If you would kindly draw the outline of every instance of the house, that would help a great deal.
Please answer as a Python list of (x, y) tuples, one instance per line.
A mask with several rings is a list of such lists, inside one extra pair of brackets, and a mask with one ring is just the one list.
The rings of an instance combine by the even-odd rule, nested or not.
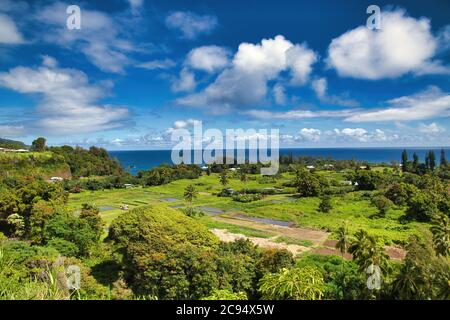
[(201, 170), (205, 171), (208, 170), (208, 166), (201, 166)]
[(124, 184), (124, 185), (126, 189), (130, 189), (134, 187), (134, 185), (132, 184)]
[(60, 182), (64, 180), (62, 177), (51, 177), (50, 180), (52, 182)]
[(19, 149), (12, 151), (14, 152), (21, 153), (25, 153), (29, 152), (29, 150), (23, 149)]
[(341, 184), (350, 186), (353, 185), (352, 181), (341, 181)]
[(331, 170), (332, 168), (333, 170), (334, 166), (333, 164), (324, 164), (324, 168), (327, 169)]
[(234, 172), (238, 169), (235, 168), (230, 168), (230, 171)]
[(314, 170), (315, 168), (315, 166), (311, 165), (305, 167), (310, 170)]
[(366, 170), (367, 168), (367, 166), (360, 166), (359, 168), (363, 170)]
[(1, 148), (0, 146), (0, 152), (6, 152), (6, 149), (5, 148)]
[(126, 204), (124, 204), (120, 206), (120, 209), (124, 211), (129, 210), (129, 206)]

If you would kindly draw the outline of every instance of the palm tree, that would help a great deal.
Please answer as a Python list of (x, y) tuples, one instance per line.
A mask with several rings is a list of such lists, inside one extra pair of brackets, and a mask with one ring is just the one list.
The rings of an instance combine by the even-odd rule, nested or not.
[(437, 255), (445, 256), (449, 256), (450, 252), (450, 229), (449, 220), (447, 216), (439, 212), (433, 219), (433, 224), (430, 229), (433, 234), (433, 245)]
[(407, 258), (404, 263), (399, 274), (397, 276), (395, 280), (393, 281), (392, 286), (393, 293), (398, 299), (405, 300), (409, 300), (416, 299), (420, 298), (418, 294), (419, 290), (418, 284), (416, 283), (417, 279), (417, 272), (413, 262)]
[(228, 174), (228, 170), (226, 169), (224, 169), (221, 173), (219, 177), (220, 183), (224, 186), (226, 186), (228, 183), (228, 179), (229, 175)]
[(248, 177), (247, 173), (242, 169), (241, 170), (240, 175), (239, 177), (241, 182), (243, 182), (244, 186), (244, 187), (243, 191), (245, 195), (246, 192), (246, 184), (248, 181), (249, 180)]
[(337, 238), (337, 242), (335, 246), (341, 253), (342, 258), (344, 259), (344, 255), (347, 251), (348, 248), (350, 244), (350, 240), (349, 235), (347, 223), (343, 223), (345, 224), (340, 227), (339, 227), (336, 233)]
[(184, 198), (189, 204), (189, 210), (192, 211), (192, 203), (193, 199), (197, 197), (198, 193), (193, 185), (191, 184), (186, 187), (184, 193)]

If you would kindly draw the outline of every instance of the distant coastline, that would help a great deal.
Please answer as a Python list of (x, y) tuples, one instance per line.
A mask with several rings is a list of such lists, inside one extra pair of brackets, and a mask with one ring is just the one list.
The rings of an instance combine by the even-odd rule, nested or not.
[[(415, 151), (422, 162), (425, 157), (425, 153), (429, 150), (434, 150), (437, 155), (443, 148), (449, 156), (450, 154), (450, 147), (364, 147), (350, 148), (336, 147), (334, 148), (280, 148), (280, 155), (287, 155), (291, 154), (296, 157), (301, 156), (307, 156), (329, 158), (336, 160), (349, 160), (353, 159), (373, 163), (389, 163), (392, 161), (400, 162), (401, 153), (405, 148), (411, 158)], [(125, 169), (134, 174), (142, 170), (147, 170), (164, 163), (171, 164), (171, 150), (124, 150), (122, 151), (108, 151), (111, 156), (118, 159)]]

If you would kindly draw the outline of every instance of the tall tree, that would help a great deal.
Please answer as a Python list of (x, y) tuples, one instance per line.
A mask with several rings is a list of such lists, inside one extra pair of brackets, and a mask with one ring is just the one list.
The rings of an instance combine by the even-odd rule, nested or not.
[(192, 203), (194, 198), (196, 198), (198, 193), (194, 186), (191, 184), (186, 187), (184, 193), (184, 199), (188, 202), (189, 206), (189, 210), (192, 210)]
[(450, 227), (449, 218), (445, 215), (439, 212), (433, 219), (431, 229), (433, 236), (433, 245), (437, 255), (446, 256), (450, 256)]
[(412, 163), (413, 171), (416, 172), (417, 172), (420, 164), (419, 162), (419, 158), (416, 152), (414, 152), (413, 157), (413, 165)]
[(38, 138), (32, 142), (32, 147), (30, 148), (34, 151), (39, 152), (45, 151), (46, 147), (46, 139), (42, 137), (40, 137)]
[[(337, 242), (335, 246), (341, 253), (342, 259), (344, 259), (344, 255), (347, 251), (350, 244), (350, 240), (347, 223), (338, 228), (337, 232), (336, 233), (337, 238)], [(342, 261), (342, 269), (344, 265), (344, 261)]]
[(442, 169), (447, 167), (448, 164), (446, 158), (445, 154), (445, 150), (443, 149), (441, 149), (440, 156), (440, 166)]
[(435, 154), (433, 150), (430, 150), (429, 153), (429, 157), (428, 155), (429, 161), (429, 168), (431, 171), (435, 171), (434, 170), (436, 166), (436, 159)]
[(402, 170), (403, 172), (407, 172), (408, 162), (408, 155), (406, 150), (403, 150), (401, 158)]
[(229, 175), (228, 171), (229, 170), (225, 169), (220, 173), (219, 179), (220, 183), (224, 186), (226, 186), (228, 184), (229, 180), (228, 181)]

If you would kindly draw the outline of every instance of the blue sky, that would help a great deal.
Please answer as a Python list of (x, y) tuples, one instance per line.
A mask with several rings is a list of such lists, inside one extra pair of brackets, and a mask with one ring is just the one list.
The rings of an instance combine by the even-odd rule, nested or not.
[[(46, 136), (50, 144), (97, 145), (112, 149), (154, 149), (171, 147), (170, 134), (176, 128), (190, 128), (202, 120), (204, 129), (280, 129), (282, 147), (419, 146), (450, 146), (450, 3), (446, 1), (312, 1), (187, 1), (114, 0), (108, 1), (26, 1), (0, 0), (0, 137), (19, 139), (29, 143), (37, 136)], [(367, 6), (375, 4), (381, 8), (380, 30), (371, 30), (366, 26)], [(81, 10), (81, 29), (67, 29), (68, 5), (78, 5)]]

